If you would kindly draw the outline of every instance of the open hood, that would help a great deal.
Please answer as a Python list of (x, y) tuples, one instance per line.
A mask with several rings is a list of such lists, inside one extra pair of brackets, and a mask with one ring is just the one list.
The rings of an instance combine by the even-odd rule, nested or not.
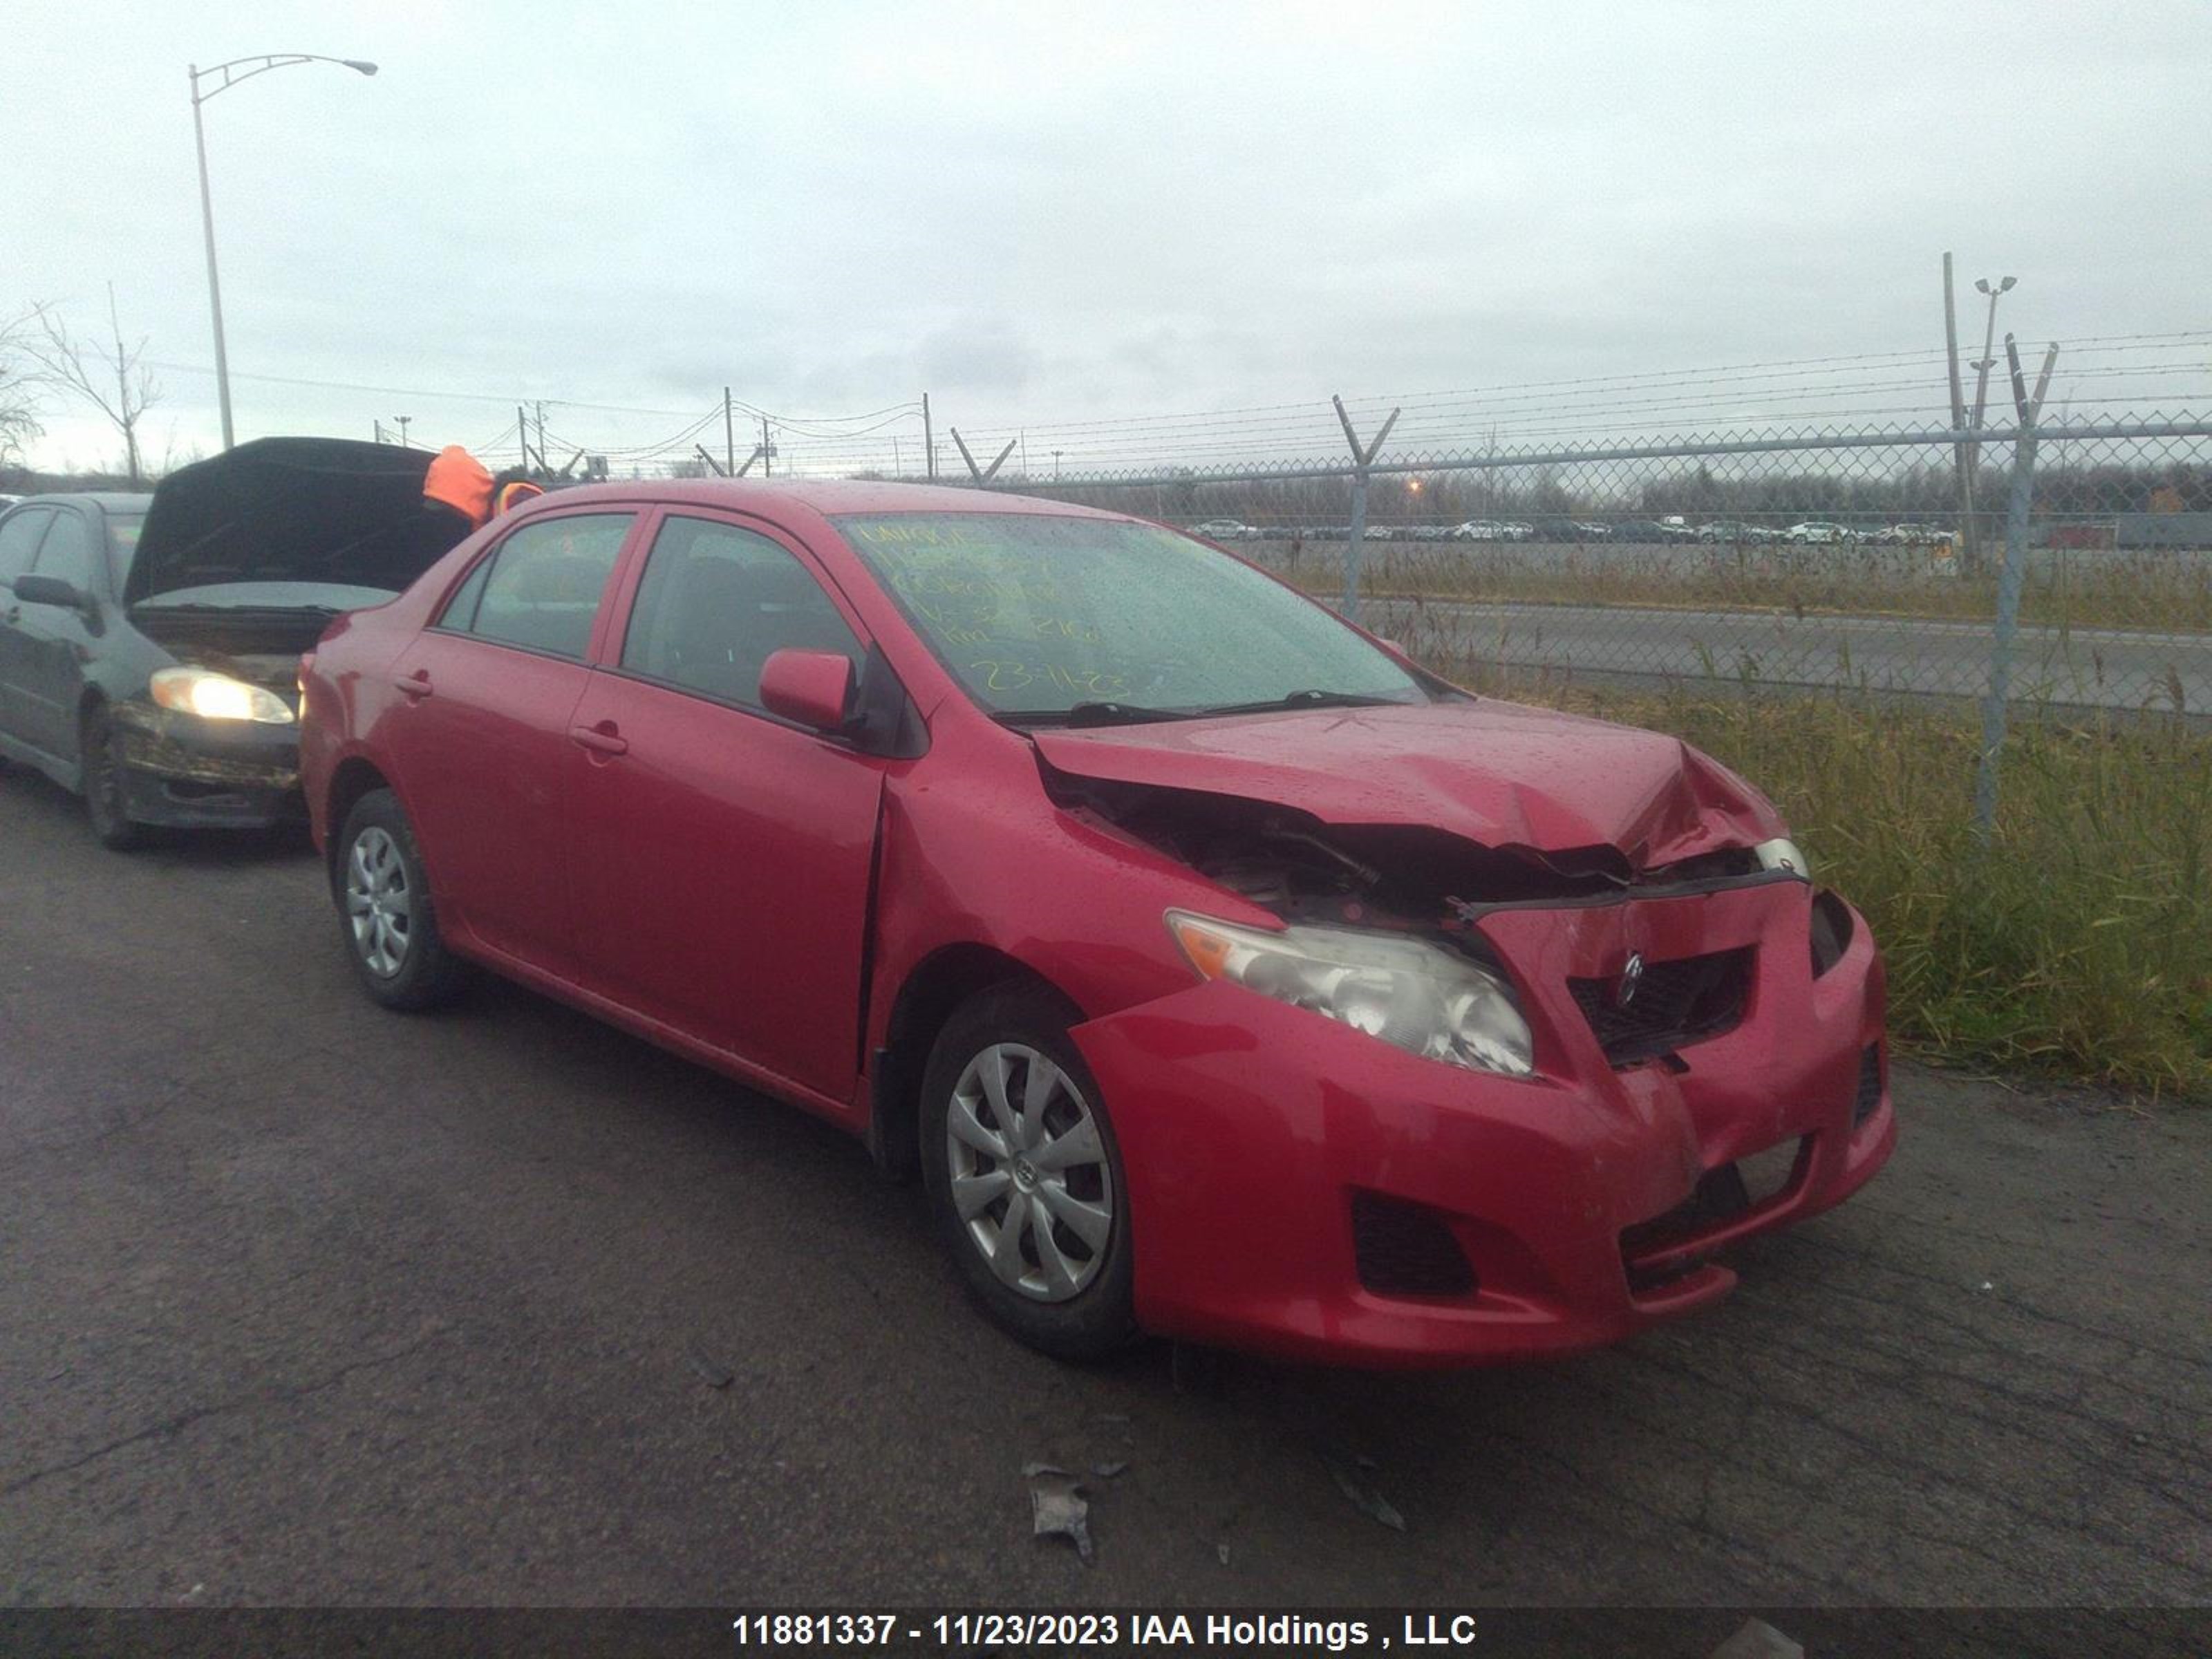
[(427, 510), (421, 489), (433, 455), (425, 451), (346, 440), (282, 436), (258, 440), (170, 474), (154, 493), (122, 600), (132, 605), (184, 589), (242, 583), (319, 584), (400, 592), (469, 532), (457, 516)]
[(1305, 813), (1326, 823), (1431, 826), (1493, 850), (1544, 855), (1611, 847), (1639, 872), (1785, 834), (1774, 809), (1737, 776), (1677, 739), (1656, 733), (1506, 702), (1485, 701), (1418, 706), (1325, 709), (1072, 730), (1039, 729), (1030, 733), (1046, 763), (1064, 775), (1244, 798)]

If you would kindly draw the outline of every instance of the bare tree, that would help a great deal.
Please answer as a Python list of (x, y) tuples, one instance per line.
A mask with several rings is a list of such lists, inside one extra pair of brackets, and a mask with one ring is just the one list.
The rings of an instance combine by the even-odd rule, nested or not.
[(126, 348), (121, 335), (112, 282), (108, 285), (113, 349), (100, 344), (80, 345), (58, 312), (43, 303), (32, 308), (39, 331), (27, 348), (52, 382), (96, 405), (125, 440), (129, 478), (134, 487), (143, 480), (137, 424), (148, 409), (159, 400), (162, 390), (142, 360), (147, 339), (143, 336), (136, 346)]
[(38, 361), (30, 350), (27, 334), (34, 313), (0, 324), (0, 465), (13, 465), (21, 461), (25, 445), (41, 435), (44, 429), (37, 416), (41, 379)]

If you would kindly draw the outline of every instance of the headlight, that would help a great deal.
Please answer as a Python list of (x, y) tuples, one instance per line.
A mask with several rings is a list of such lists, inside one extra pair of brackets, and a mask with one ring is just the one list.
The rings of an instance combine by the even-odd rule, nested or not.
[(180, 666), (159, 670), (151, 676), (149, 692), (155, 702), (162, 707), (216, 720), (243, 720), (272, 724), (294, 724), (295, 714), (278, 696), (264, 689), (206, 669)]
[(1775, 838), (1759, 844), (1753, 849), (1762, 868), (1767, 871), (1785, 870), (1808, 882), (1813, 878), (1809, 863), (1794, 842), (1787, 838)]
[(1354, 1027), (1416, 1054), (1472, 1069), (1526, 1076), (1533, 1073), (1533, 1039), (1507, 986), (1493, 974), (1443, 948), (1409, 938), (1322, 927), (1293, 927), (1279, 933), (1247, 928), (1181, 911), (1170, 911), (1167, 924), (1194, 967), (1205, 980), (1224, 979)]

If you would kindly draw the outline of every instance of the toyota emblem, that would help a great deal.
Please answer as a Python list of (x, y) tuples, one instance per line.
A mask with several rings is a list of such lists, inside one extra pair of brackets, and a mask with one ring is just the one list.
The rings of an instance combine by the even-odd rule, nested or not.
[(1632, 1004), (1637, 994), (1644, 969), (1644, 961), (1640, 953), (1632, 952), (1626, 962), (1616, 986), (1614, 998), (1617, 1008), (1625, 1010)]

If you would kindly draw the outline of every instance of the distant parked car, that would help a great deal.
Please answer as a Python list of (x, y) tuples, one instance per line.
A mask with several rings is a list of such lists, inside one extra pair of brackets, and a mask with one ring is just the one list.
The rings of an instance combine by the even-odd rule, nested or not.
[(1255, 527), (1232, 519), (1214, 519), (1189, 526), (1193, 533), (1218, 541), (1256, 538), (1260, 533)]
[(1510, 526), (1500, 522), (1486, 520), (1469, 520), (1458, 526), (1450, 532), (1452, 539), (1468, 541), (1498, 541), (1512, 539)]
[(1795, 544), (1826, 544), (1847, 543), (1856, 539), (1854, 532), (1845, 526), (1826, 521), (1804, 521), (1790, 526), (1785, 533), (1787, 540)]
[(1757, 526), (1737, 521), (1717, 521), (1699, 526), (1695, 533), (1700, 542), (1740, 544), (1769, 539), (1771, 533)]
[(137, 843), (145, 827), (260, 827), (303, 815), (298, 791), (297, 669), (300, 654), (336, 616), (387, 602), (459, 540), (466, 527), (424, 511), (421, 487), (431, 457), (424, 451), (337, 440), (272, 437), (172, 473), (155, 493), (35, 495), (0, 516), (0, 590), (13, 589), (0, 616), (0, 753), (83, 795), (94, 834), (118, 851)]
[(1872, 538), (1877, 544), (1891, 545), (1925, 545), (1948, 543), (1954, 539), (1953, 532), (1931, 526), (1917, 524), (1899, 524), (1886, 527), (1875, 532)]

